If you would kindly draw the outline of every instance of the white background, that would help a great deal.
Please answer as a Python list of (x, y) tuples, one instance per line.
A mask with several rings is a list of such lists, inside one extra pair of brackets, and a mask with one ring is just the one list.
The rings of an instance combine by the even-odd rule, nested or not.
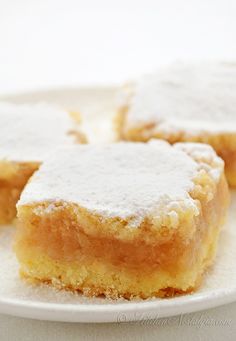
[[(196, 1), (184, 0), (120, 0), (116, 1), (102, 0), (98, 1), (82, 0), (0, 0), (0, 94), (19, 91), (53, 87), (119, 83), (143, 73), (154, 69), (159, 65), (178, 59), (236, 59), (236, 0), (200, 0)], [(166, 325), (150, 324), (101, 325), (69, 324), (34, 321), (0, 315), (0, 340), (67, 340), (96, 339), (155, 340), (232, 340), (236, 333), (236, 303), (223, 307), (189, 316), (199, 320), (203, 314), (217, 323), (224, 318), (229, 322), (229, 326), (215, 326), (213, 321), (209, 327), (206, 323), (199, 327), (189, 324), (178, 325), (174, 319), (169, 319)]]
[(0, 0), (0, 93), (17, 90), (21, 91), (32, 88), (69, 85), (112, 83), (119, 82), (155, 68), (159, 65), (177, 59), (219, 58), (226, 59), (234, 59), (236, 55), (236, 1), (232, 0), (119, 0), (115, 1), (109, 0)]

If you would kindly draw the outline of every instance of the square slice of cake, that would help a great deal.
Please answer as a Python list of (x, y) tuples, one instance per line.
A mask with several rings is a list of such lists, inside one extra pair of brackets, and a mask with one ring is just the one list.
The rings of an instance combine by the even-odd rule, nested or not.
[(171, 143), (186, 141), (208, 143), (216, 150), (217, 154), (224, 159), (226, 175), (230, 185), (236, 186), (236, 67), (236, 63), (229, 63), (217, 62), (207, 63), (202, 62), (193, 64), (177, 63), (163, 68), (151, 75), (140, 78), (136, 83), (128, 85), (121, 90), (121, 100), (116, 118), (116, 127), (120, 139), (135, 141), (147, 141), (152, 138), (159, 138), (164, 139)]
[(44, 104), (22, 105), (11, 104), (2, 102), (0, 105), (0, 224), (6, 224), (11, 222), (14, 218), (16, 214), (16, 204), (22, 190), (29, 178), (38, 167), (50, 150), (54, 150), (59, 145), (71, 144), (75, 139), (80, 140), (80, 134), (76, 122), (70, 117), (68, 113), (60, 108)]
[(180, 143), (173, 146), (164, 141), (155, 140), (148, 143), (120, 143), (108, 145), (80, 145), (62, 149), (45, 161), (26, 186), (17, 205), (18, 226), (15, 248), (20, 265), (20, 272), (22, 276), (33, 281), (50, 283), (56, 287), (79, 291), (90, 296), (104, 295), (113, 298), (121, 297), (130, 298), (135, 297), (170, 296), (196, 289), (200, 283), (204, 272), (214, 259), (220, 229), (224, 221), (228, 206), (229, 193), (224, 173), (224, 163), (210, 146), (202, 144)]

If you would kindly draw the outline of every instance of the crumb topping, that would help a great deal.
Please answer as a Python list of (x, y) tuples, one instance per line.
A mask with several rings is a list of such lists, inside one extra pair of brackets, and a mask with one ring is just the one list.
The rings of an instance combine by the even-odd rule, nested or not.
[[(178, 218), (176, 211), (181, 210), (191, 210), (194, 215), (199, 214), (199, 207), (196, 201), (191, 197), (190, 193), (195, 188), (194, 180), (201, 170), (207, 173), (215, 184), (223, 170), (223, 163), (216, 155), (212, 148), (204, 145), (191, 144), (185, 148), (183, 143), (172, 146), (162, 140), (153, 140), (148, 143), (119, 143), (107, 145), (80, 145), (61, 149), (51, 155), (35, 174), (22, 193), (18, 206), (23, 205), (28, 205), (32, 203), (51, 202), (47, 210), (54, 209), (55, 202), (75, 203), (93, 213), (108, 217), (118, 217), (122, 219), (128, 219), (130, 226), (138, 227), (146, 216), (151, 215), (158, 220), (161, 212), (170, 218), (173, 226), (177, 226)], [(214, 167), (215, 171), (211, 173)]]

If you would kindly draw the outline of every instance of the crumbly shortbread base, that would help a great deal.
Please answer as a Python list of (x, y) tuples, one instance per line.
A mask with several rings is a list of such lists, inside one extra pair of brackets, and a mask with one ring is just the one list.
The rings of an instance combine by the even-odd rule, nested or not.
[(174, 276), (166, 271), (159, 269), (154, 270), (150, 273), (146, 273), (142, 271), (132, 271), (132, 269), (124, 268), (108, 263), (103, 260), (95, 259), (91, 260), (88, 256), (88, 261), (84, 260), (75, 262), (66, 262), (50, 258), (41, 253), (35, 254), (32, 251), (30, 259), (26, 259), (22, 262), (20, 272), (22, 277), (33, 282), (39, 282), (48, 283), (59, 289), (65, 289), (82, 292), (84, 295), (92, 297), (103, 295), (108, 298), (116, 299), (120, 297), (131, 299), (137, 297), (144, 299), (151, 297), (168, 297), (193, 291), (197, 289), (201, 282), (204, 271), (211, 265), (215, 255), (219, 233), (219, 229), (215, 229), (214, 233), (211, 238), (201, 246), (201, 253), (206, 257), (201, 257), (192, 268), (187, 270), (178, 272)]

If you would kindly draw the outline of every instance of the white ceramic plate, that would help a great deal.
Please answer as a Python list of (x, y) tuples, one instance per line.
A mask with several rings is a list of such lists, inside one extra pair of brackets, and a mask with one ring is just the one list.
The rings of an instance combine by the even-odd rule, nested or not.
[[(236, 190), (232, 194), (232, 198), (228, 222), (222, 232), (216, 261), (214, 267), (209, 270), (199, 291), (195, 293), (175, 298), (167, 299), (136, 300), (131, 302), (124, 300), (113, 301), (100, 298), (87, 298), (67, 292), (58, 291), (45, 285), (39, 286), (31, 286), (18, 278), (18, 265), (12, 250), (12, 243), (14, 232), (14, 227), (1, 227), (0, 232), (0, 312), (23, 317), (59, 321), (82, 322), (120, 322), (150, 319), (154, 319), (198, 311), (228, 303), (236, 300)], [(61, 104), (66, 107), (73, 110), (80, 110), (85, 116), (85, 126), (92, 142), (107, 141), (113, 138), (110, 132), (111, 120), (113, 113), (116, 94), (116, 88), (90, 88), (86, 89), (70, 89), (54, 90), (9, 96), (4, 98), (16, 102), (41, 101), (47, 101)]]

